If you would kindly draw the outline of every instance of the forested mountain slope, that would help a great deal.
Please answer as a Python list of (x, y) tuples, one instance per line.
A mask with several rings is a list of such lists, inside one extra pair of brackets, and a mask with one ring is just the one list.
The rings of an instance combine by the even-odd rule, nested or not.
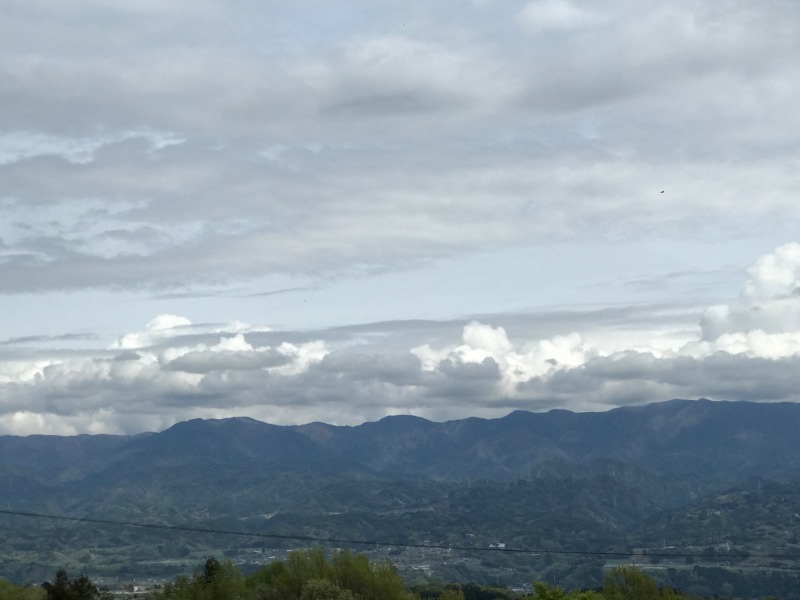
[[(287, 548), (326, 539), (375, 541), (387, 548), (430, 544), (461, 549), (494, 545), (543, 551), (523, 564), (504, 557), (407, 557), (428, 564), (433, 573), (504, 579), (543, 573), (572, 578), (572, 585), (597, 576), (603, 552), (653, 552), (664, 546), (712, 557), (723, 546), (732, 552), (792, 554), (798, 550), (796, 490), (800, 477), (800, 405), (678, 400), (599, 413), (516, 412), (499, 419), (468, 419), (439, 423), (404, 415), (348, 428), (318, 423), (299, 426), (274, 426), (247, 418), (184, 421), (162, 432), (130, 436), (0, 436), (0, 504), (5, 535), (0, 551), (11, 558), (2, 574), (35, 580), (59, 565), (111, 574), (123, 571), (169, 573), (215, 547), (236, 556), (264, 546)], [(15, 515), (17, 511), (126, 522), (221, 530), (242, 533), (230, 536), (40, 519)], [(781, 560), (756, 562), (782, 568)], [(590, 552), (583, 559), (569, 552)]]

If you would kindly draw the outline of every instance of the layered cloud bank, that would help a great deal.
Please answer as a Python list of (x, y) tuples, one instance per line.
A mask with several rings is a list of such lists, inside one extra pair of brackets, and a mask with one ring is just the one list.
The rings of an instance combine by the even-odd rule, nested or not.
[(796, 106), (800, 83), (800, 13), (791, 2), (706, 3), (615, 0), (598, 5), (574, 0), (539, 0), (526, 3), (465, 2), (457, 9), (424, 2), (349, 3), (347, 7), (317, 1), (300, 8), (209, 0), (198, 3), (95, 2), (7, 0), (0, 11), (0, 217), (0, 294), (93, 288), (158, 290), (227, 284), (272, 273), (324, 276), (393, 270), (444, 257), (526, 243), (589, 239), (717, 239), (765, 233), (800, 218)]
[(800, 322), (796, 236), (800, 219), (800, 5), (787, 1), (535, 0), (438, 3), (427, 0), (278, 3), (249, 1), (3, 0), (0, 11), (0, 433), (131, 432), (164, 428), (178, 419), (246, 414), (279, 424), (319, 420), (349, 424), (394, 413), (412, 413), (438, 419), (555, 407), (597, 410), (677, 396), (797, 401)]
[[(729, 304), (691, 310), (662, 306), (597, 310), (581, 315), (582, 330), (557, 330), (576, 320), (572, 314), (497, 315), (496, 322), (393, 322), (309, 332), (276, 331), (244, 324), (194, 324), (184, 317), (163, 314), (153, 319), (144, 330), (123, 335), (104, 350), (76, 352), (25, 349), (32, 340), (7, 341), (0, 365), (0, 427), (3, 433), (133, 432), (160, 429), (185, 418), (246, 415), (276, 423), (299, 423), (317, 420), (350, 424), (398, 413), (411, 413), (439, 420), (473, 415), (498, 416), (516, 408), (541, 410), (557, 406), (577, 410), (595, 410), (678, 397), (704, 397), (761, 401), (800, 401), (800, 244), (788, 244), (757, 260), (749, 270), (741, 294)], [(413, 345), (412, 340), (434, 340)], [(553, 334), (541, 338), (536, 331)]]

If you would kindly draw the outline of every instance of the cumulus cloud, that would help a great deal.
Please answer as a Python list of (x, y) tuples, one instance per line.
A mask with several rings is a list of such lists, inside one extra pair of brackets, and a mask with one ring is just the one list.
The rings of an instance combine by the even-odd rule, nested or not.
[[(518, 5), (475, 0), (457, 10), (426, 1), (336, 4), (316, 1), (302, 11), (290, 3), (259, 6), (220, 2), (144, 2), (7, 0), (0, 9), (0, 279), (7, 339), (0, 343), (0, 429), (25, 432), (138, 431), (194, 416), (247, 414), (281, 423), (317, 419), (348, 423), (400, 411), (437, 418), (499, 414), (511, 408), (600, 408), (679, 395), (796, 399), (795, 363), (800, 343), (798, 244), (783, 245), (754, 262), (739, 297), (709, 285), (679, 297), (647, 258), (634, 253), (612, 273), (606, 258), (618, 244), (655, 245), (654, 254), (676, 256), (671, 269), (699, 273), (739, 269), (744, 256), (705, 261), (696, 248), (764, 248), (764, 240), (790, 239), (800, 216), (797, 131), (800, 127), (800, 11), (785, 1), (745, 2), (532, 0)], [(502, 306), (476, 297), (491, 298), (500, 275), (409, 293), (405, 274), (489, 256), (506, 270)], [(419, 320), (327, 329), (328, 308), (365, 320), (374, 313), (366, 302), (387, 304)], [(251, 321), (278, 306), (300, 315), (303, 324), (281, 329), (282, 311), (268, 312), (278, 330), (227, 321), (247, 300)], [(603, 311), (607, 287), (644, 278), (653, 284), (645, 305), (630, 297)], [(353, 284), (353, 295), (330, 293), (333, 302), (313, 312), (289, 304), (345, 281)], [(59, 299), (113, 292), (120, 303), (93, 304), (77, 318)], [(363, 281), (387, 281), (378, 302), (361, 293)], [(523, 310), (524, 306), (572, 303), (550, 312)], [(589, 262), (608, 275), (586, 282)], [(193, 322), (183, 314), (202, 314), (217, 324)], [(571, 253), (577, 274), (560, 273)], [(530, 255), (553, 268), (528, 269)], [(122, 326), (111, 307), (132, 313)]]
[(578, 334), (574, 333), (537, 341), (524, 347), (516, 347), (509, 339), (505, 330), (501, 327), (494, 328), (488, 325), (473, 321), (464, 327), (461, 344), (434, 351), (428, 344), (411, 349), (412, 354), (418, 357), (424, 370), (430, 372), (440, 369), (451, 369), (456, 365), (468, 366), (473, 365), (494, 366), (490, 369), (499, 373), (500, 379), (497, 391), (500, 395), (512, 395), (518, 383), (561, 369), (573, 367), (582, 364), (586, 359), (587, 350)]
[(708, 308), (701, 319), (702, 343), (710, 348), (773, 358), (795, 354), (800, 346), (800, 243), (791, 243), (779, 247), (758, 259), (747, 271), (748, 277), (737, 303), (716, 305)]
[[(22, 433), (130, 432), (160, 428), (185, 418), (247, 415), (282, 424), (322, 420), (346, 425), (401, 412), (437, 419), (500, 415), (517, 408), (540, 410), (557, 407), (591, 411), (676, 397), (800, 401), (800, 335), (796, 321), (799, 244), (787, 244), (761, 257), (748, 270), (741, 295), (722, 310), (718, 307), (692, 311), (656, 306), (594, 310), (587, 312), (492, 316), (466, 322), (408, 322), (380, 323), (313, 332), (283, 332), (244, 323), (197, 324), (180, 315), (162, 314), (152, 319), (143, 330), (123, 335), (103, 350), (66, 353), (31, 349), (32, 339), (9, 344), (0, 362), (0, 431)], [(14, 347), (27, 347), (25, 354), (15, 355)], [(711, 320), (721, 333), (712, 335)]]
[(128, 350), (151, 346), (160, 341), (186, 332), (191, 326), (191, 320), (177, 315), (165, 314), (157, 316), (147, 323), (145, 331), (125, 334), (116, 342), (110, 348), (115, 349)]
[[(741, 295), (724, 307), (692, 310), (667, 305), (553, 313), (487, 316), (465, 322), (394, 322), (306, 332), (278, 331), (241, 322), (203, 324), (166, 312), (151, 319), (143, 329), (124, 334), (103, 349), (68, 352), (46, 348), (52, 337), (9, 339), (0, 360), (0, 425), (8, 432), (128, 432), (162, 427), (182, 418), (248, 415), (274, 422), (328, 421), (347, 424), (395, 413), (409, 413), (443, 420), (471, 415), (498, 416), (514, 408), (543, 409), (557, 406), (581, 410), (595, 410), (680, 396), (765, 400), (797, 400), (799, 346), (796, 320), (797, 244), (788, 244), (760, 257), (747, 272)], [(721, 333), (712, 336), (711, 319)]]
[(126, 334), (103, 352), (89, 352), (84, 355), (42, 356), (37, 359), (0, 361), (0, 420), (9, 432), (40, 433), (112, 432), (129, 431), (146, 423), (162, 424), (176, 421), (175, 414), (210, 415), (216, 411), (236, 413), (257, 400), (260, 386), (288, 378), (300, 378), (329, 354), (325, 344), (321, 339), (298, 343), (284, 341), (275, 346), (251, 344), (242, 329), (264, 335), (269, 329), (235, 322), (228, 327), (196, 325), (181, 315), (163, 314), (151, 320), (144, 331)]
[(424, 371), (447, 375), (454, 365), (477, 365), (487, 361), (496, 366), (501, 378), (492, 395), (505, 406), (509, 403), (541, 407), (565, 405), (588, 409), (649, 401), (660, 398), (709, 396), (730, 399), (769, 400), (800, 400), (795, 387), (800, 379), (795, 370), (800, 357), (800, 296), (797, 291), (800, 280), (800, 243), (783, 245), (758, 259), (747, 271), (748, 277), (738, 303), (710, 307), (704, 311), (694, 333), (687, 339), (665, 337), (661, 342), (642, 338), (643, 331), (619, 331), (614, 335), (626, 337), (621, 348), (596, 330), (588, 333), (589, 342), (576, 331), (533, 342), (513, 343), (503, 329), (475, 322), (464, 326), (461, 344), (434, 349), (426, 345), (411, 349)]

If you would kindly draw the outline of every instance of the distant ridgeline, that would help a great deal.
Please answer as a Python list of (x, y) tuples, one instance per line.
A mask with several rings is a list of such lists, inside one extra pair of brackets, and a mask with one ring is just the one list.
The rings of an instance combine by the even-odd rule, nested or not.
[[(0, 552), (4, 558), (0, 575), (18, 582), (43, 582), (58, 568), (102, 578), (156, 576), (169, 578), (194, 571), (210, 554), (227, 557), (247, 572), (294, 549), (308, 546), (347, 547), (393, 563), (408, 582), (470, 581), (520, 586), (535, 580), (556, 581), (569, 588), (594, 587), (606, 568), (632, 562), (661, 582), (700, 595), (800, 597), (800, 405), (677, 400), (598, 413), (515, 412), (501, 419), (468, 419), (439, 423), (404, 415), (351, 428), (318, 423), (280, 427), (246, 418), (184, 421), (162, 432), (132, 436), (0, 436)], [(84, 520), (53, 519), (35, 515), (78, 517)]]

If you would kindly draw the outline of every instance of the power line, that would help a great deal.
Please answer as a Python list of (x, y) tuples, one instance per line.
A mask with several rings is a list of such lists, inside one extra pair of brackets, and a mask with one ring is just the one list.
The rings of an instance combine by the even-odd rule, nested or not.
[(494, 552), (537, 555), (542, 554), (573, 556), (663, 558), (723, 559), (740, 558), (759, 558), (777, 560), (800, 560), (800, 554), (750, 553), (746, 552), (719, 554), (676, 552), (647, 552), (563, 550), (503, 547), (494, 545), (490, 546), (471, 546), (356, 539), (289, 534), (250, 532), (212, 528), (151, 523), (49, 514), (14, 510), (0, 509), (0, 514), (21, 517), (104, 525), (119, 527), (131, 527), (169, 531), (174, 531), (255, 538), (312, 542), (323, 544), (359, 545), (370, 546), (389, 546), (405, 548), (441, 550), (454, 550), (470, 552)]

